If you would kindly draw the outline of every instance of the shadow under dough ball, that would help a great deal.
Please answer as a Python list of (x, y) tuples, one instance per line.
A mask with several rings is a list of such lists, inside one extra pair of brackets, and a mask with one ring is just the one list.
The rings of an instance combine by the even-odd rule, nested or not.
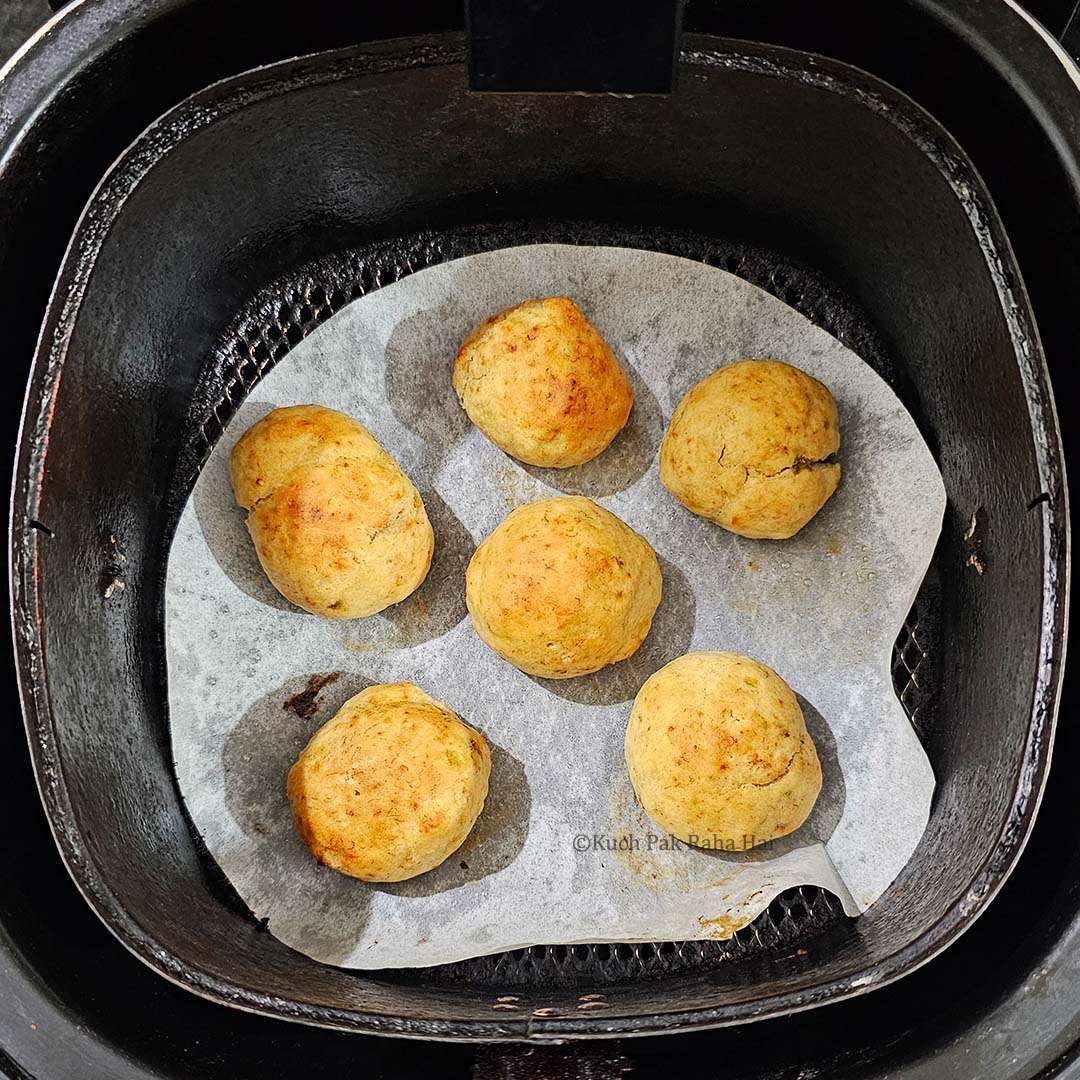
[(614, 515), (585, 497), (567, 496), (518, 506), (477, 548), (466, 573), (466, 601), (477, 635), (501, 656), (527, 674), (560, 680), (587, 674), (632, 656), (648, 633), (662, 593), (661, 569), (650, 544)]
[(571, 299), (556, 297), (524, 302), (490, 317), (465, 339), (454, 362), (453, 386), (470, 420), (494, 443), (515, 459), (534, 466), (564, 468), (584, 464), (605, 450), (627, 422), (633, 403), (633, 393), (627, 374), (601, 335)]
[(730, 652), (689, 653), (667, 664), (644, 683), (635, 700), (625, 737), (625, 755), (631, 782), (643, 809), (661, 828), (684, 842), (712, 848), (753, 836), (755, 844), (790, 834), (807, 820), (822, 788), (822, 769), (795, 695), (780, 676), (760, 662)]
[(342, 413), (315, 404), (276, 409), (250, 428), (237, 442), (230, 457), (230, 478), (238, 504), (248, 510), (247, 524), (260, 564), (274, 587), (291, 602), (309, 612), (329, 618), (350, 619), (371, 615), (406, 598), (422, 583), (431, 564), (435, 537), (419, 493), (399, 466), (363, 425)]
[(413, 878), (439, 865), (464, 842), (480, 813), (487, 795), (492, 760), (486, 739), (453, 712), (410, 683), (371, 686), (348, 700), (334, 717), (316, 732), (288, 774), (287, 788), (296, 828), (307, 847), (321, 864), (365, 881), (392, 882)]
[(744, 359), (720, 369), (699, 382), (679, 401), (660, 449), (660, 478), (666, 487), (685, 507), (734, 533), (751, 538), (787, 539), (804, 527), (836, 490), (840, 477), (840, 464), (827, 460), (839, 450), (840, 438), (836, 405), (829, 390), (820, 382), (785, 362)]

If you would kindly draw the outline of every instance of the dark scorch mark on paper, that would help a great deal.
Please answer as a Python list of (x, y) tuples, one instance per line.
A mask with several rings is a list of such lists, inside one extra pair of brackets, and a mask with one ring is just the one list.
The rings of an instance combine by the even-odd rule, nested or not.
[(283, 704), (283, 709), (294, 712), (300, 719), (310, 719), (318, 710), (320, 703), (320, 696), (324, 688), (338, 680), (341, 673), (335, 671), (324, 675), (316, 674), (310, 676), (305, 689), (289, 698)]

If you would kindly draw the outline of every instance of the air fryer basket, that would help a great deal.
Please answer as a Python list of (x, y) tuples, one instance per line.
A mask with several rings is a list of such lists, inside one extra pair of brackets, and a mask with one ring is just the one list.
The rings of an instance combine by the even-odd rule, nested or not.
[[(1043, 360), (1010, 251), (980, 182), (950, 137), (901, 95), (853, 68), (783, 50), (700, 38), (683, 56), (677, 93), (655, 98), (469, 94), (458, 38), (427, 38), (291, 61), (209, 88), (157, 123), (121, 160), (92, 200), (61, 272), (31, 380), (16, 480), (13, 539), (16, 633), (28, 730), (42, 792), (64, 859), (92, 905), (125, 943), (159, 971), (206, 996), (276, 1015), (367, 1031), (466, 1038), (553, 1038), (658, 1031), (752, 1019), (834, 999), (891, 980), (933, 955), (969, 923), (1008, 874), (1030, 826), (1050, 751), (1066, 570), (1060, 455)], [(438, 260), (511, 244), (549, 240), (639, 246), (707, 260), (772, 291), (855, 348), (892, 383), (937, 455), (950, 497), (942, 541), (893, 659), (898, 692), (928, 750), (939, 783), (929, 829), (896, 885), (861, 920), (847, 920), (829, 895), (810, 889), (788, 892), (732, 942), (538, 948), (430, 970), (355, 974), (320, 965), (283, 947), (254, 921), (204, 852), (183, 811), (169, 762), (161, 595), (169, 538), (202, 459), (249, 388), (305, 334), (347, 300)]]

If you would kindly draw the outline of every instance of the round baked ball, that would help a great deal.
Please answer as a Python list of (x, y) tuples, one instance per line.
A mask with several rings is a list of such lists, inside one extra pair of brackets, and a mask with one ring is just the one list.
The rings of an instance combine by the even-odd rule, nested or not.
[(235, 445), (230, 460), (231, 481), (238, 504), (248, 510), (247, 525), (260, 562), (271, 583), (288, 600), (307, 611), (329, 618), (352, 619), (370, 615), (404, 599), (422, 583), (430, 567), (435, 538), (419, 493), (398, 465), (361, 424), (340, 412), (312, 404), (276, 409), (249, 429)]
[(836, 405), (828, 389), (822, 383), (787, 363), (763, 360), (743, 360), (728, 365), (702, 380), (684, 396), (674, 413), (660, 450), (660, 478), (669, 491), (690, 510), (737, 534), (752, 538), (786, 539), (797, 533), (821, 508), (837, 488), (840, 477), (840, 464), (826, 460), (839, 450), (840, 438)]
[(466, 414), (491, 441), (515, 458), (531, 465), (562, 468), (583, 464), (602, 452), (627, 422), (634, 395), (624, 369), (596, 329), (571, 299), (555, 297), (524, 302), (490, 317), (468, 336), (458, 352), (453, 371), (453, 385)]
[(737, 849), (757, 843), (787, 835), (805, 822), (821, 790), (822, 776), (818, 757), (795, 695), (779, 675), (761, 663), (732, 652), (689, 653), (665, 665), (644, 683), (635, 700), (625, 738), (625, 757), (633, 786), (644, 811), (664, 830), (687, 843), (710, 847), (733, 841)]
[(370, 687), (348, 700), (338, 713), (316, 732), (288, 774), (287, 790), (297, 831), (315, 858), (323, 865), (363, 880), (389, 882), (412, 878), (439, 865), (462, 844), (475, 823), (487, 796), (491, 753), (484, 737), (415, 685), (402, 683)]
[(646, 637), (662, 592), (661, 570), (650, 544), (615, 516), (585, 497), (560, 497), (517, 507), (476, 550), (466, 573), (466, 601), (478, 636), (501, 656), (528, 674), (562, 680), (590, 673), (631, 656)]

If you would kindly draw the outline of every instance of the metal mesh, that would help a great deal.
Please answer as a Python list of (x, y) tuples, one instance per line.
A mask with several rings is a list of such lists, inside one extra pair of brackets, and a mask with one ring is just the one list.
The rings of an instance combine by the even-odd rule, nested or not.
[[(488, 226), (405, 239), (335, 255), (289, 274), (256, 296), (224, 334), (194, 398), (188, 464), (191, 485), (231, 416), (263, 375), (312, 330), (348, 302), (426, 266), (476, 252), (532, 241), (610, 244), (647, 248), (696, 259), (737, 274), (781, 299), (832, 334), (872, 365), (905, 398), (904, 388), (866, 317), (833, 285), (810, 268), (768, 250), (668, 230), (622, 229), (603, 224)], [(848, 922), (836, 897), (816, 886), (803, 886), (784, 892), (752, 923), (727, 940), (630, 944), (538, 945), (414, 972), (395, 973), (398, 980), (501, 988), (581, 988), (610, 985), (632, 978), (658, 977), (742, 961), (764, 954), (813, 958), (815, 948), (845, 932)], [(933, 565), (894, 645), (892, 675), (897, 695), (920, 737), (925, 737), (931, 714), (937, 580)]]
[(764, 953), (812, 957), (813, 939), (826, 930), (848, 921), (836, 896), (809, 884), (781, 893), (760, 917), (727, 940), (616, 944), (540, 945), (444, 965), (424, 972), (427, 983), (439, 984), (468, 983), (472, 985), (519, 989), (603, 987), (629, 979), (656, 978), (741, 961)]

